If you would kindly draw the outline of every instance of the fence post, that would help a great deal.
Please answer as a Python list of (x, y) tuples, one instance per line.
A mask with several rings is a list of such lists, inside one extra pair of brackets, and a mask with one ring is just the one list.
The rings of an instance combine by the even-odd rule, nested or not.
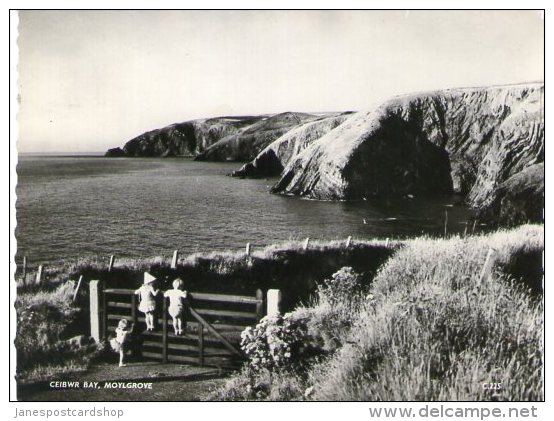
[(246, 256), (250, 256), (251, 251), (251, 247), (250, 243), (247, 243), (246, 246), (245, 250)]
[(282, 295), (280, 289), (269, 289), (267, 293), (267, 315), (270, 316), (279, 314), (281, 309), (281, 301)]
[(256, 312), (258, 320), (259, 322), (264, 315), (264, 300), (263, 291), (259, 288), (256, 292), (256, 297), (258, 301), (256, 305)]
[(486, 277), (490, 276), (490, 272), (492, 267), (492, 257), (495, 250), (494, 248), (490, 247), (487, 254), (485, 262), (480, 275), (479, 283), (482, 283), (485, 279)]
[(350, 236), (349, 235), (347, 239), (346, 246), (348, 248), (350, 246), (352, 237)]
[(24, 255), (23, 260), (22, 275), (23, 285), (26, 285), (27, 263), (27, 259)]
[(171, 269), (176, 269), (177, 267), (178, 257), (179, 253), (178, 250), (174, 250), (171, 265)]
[(198, 362), (200, 367), (204, 367), (204, 327), (202, 323), (198, 323), (198, 336), (199, 350), (199, 354), (198, 358), (199, 358)]
[(115, 256), (111, 254), (109, 262), (108, 271), (111, 272), (113, 268), (115, 260)]
[(303, 247), (304, 250), (308, 250), (307, 249), (309, 245), (310, 238), (308, 236), (305, 240)]
[(385, 247), (388, 247), (389, 243), (389, 238), (386, 238), (385, 245)]
[(101, 314), (100, 295), (102, 291), (100, 281), (96, 280), (91, 280), (89, 283), (89, 297), (90, 301), (89, 305), (91, 337), (99, 344), (102, 336), (101, 331), (101, 322), (102, 324)]
[(36, 276), (35, 283), (36, 285), (40, 285), (42, 281), (43, 269), (43, 265), (39, 265), (38, 270)]
[(444, 231), (444, 237), (448, 236), (447, 235), (448, 218), (448, 210), (445, 210), (445, 214)]
[(168, 355), (167, 357), (168, 349), (168, 331), (167, 327), (168, 323), (167, 316), (167, 299), (168, 298), (164, 297), (163, 302), (163, 310), (162, 323), (163, 321), (162, 330), (162, 361), (164, 364), (168, 362)]
[(80, 275), (77, 285), (75, 289), (73, 297), (73, 301), (75, 301), (81, 284), (82, 283), (83, 275)]

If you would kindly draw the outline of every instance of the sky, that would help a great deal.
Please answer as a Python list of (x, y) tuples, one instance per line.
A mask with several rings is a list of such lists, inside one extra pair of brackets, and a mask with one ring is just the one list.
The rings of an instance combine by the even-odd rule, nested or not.
[(544, 29), (542, 13), (531, 11), (21, 11), (19, 15), (19, 48), (18, 83), (20, 106), (18, 115), (19, 135), (17, 146), (18, 152), (99, 152), (118, 146), (148, 130), (191, 119), (230, 115), (266, 114), (288, 111), (318, 112), (368, 109), (378, 102), (399, 94), (456, 87), (495, 85), (544, 80)]

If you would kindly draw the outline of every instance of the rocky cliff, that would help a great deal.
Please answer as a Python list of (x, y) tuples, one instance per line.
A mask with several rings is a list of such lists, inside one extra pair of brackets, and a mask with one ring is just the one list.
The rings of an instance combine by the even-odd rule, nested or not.
[(493, 192), (488, 205), (480, 209), (479, 216), (482, 219), (491, 223), (506, 226), (518, 225), (530, 221), (544, 221), (544, 202), (545, 198), (544, 193), (544, 163), (528, 166), (520, 172), (510, 177), (495, 188)]
[(481, 88), (454, 89), (394, 98), (374, 109), (354, 114), (343, 123), (309, 144), (290, 159), (273, 191), (317, 199), (357, 199), (383, 195), (428, 194), (455, 192), (464, 195), (471, 206), (482, 210), (492, 205), (496, 188), (526, 168), (544, 161), (544, 128), (543, 111), (544, 85), (540, 83)]
[(105, 157), (158, 157), (191, 156), (198, 160), (221, 161), (249, 161), (255, 158), (258, 153), (282, 135), (292, 129), (307, 122), (319, 120), (325, 116), (303, 113), (288, 112), (272, 115), (223, 117), (195, 120), (174, 124), (144, 133), (130, 140), (121, 148), (113, 148), (107, 151)]
[(266, 117), (266, 116), (241, 116), (237, 117), (224, 117), (194, 120), (170, 125), (160, 129), (156, 129), (142, 134), (130, 140), (121, 148), (114, 148), (107, 151), (106, 156), (149, 157), (194, 156), (201, 153), (219, 140), (234, 133), (241, 131)]
[(229, 160), (238, 161), (249, 161), (254, 159), (258, 153), (279, 138), (279, 137), (293, 129), (307, 122), (318, 120), (322, 116), (305, 113), (291, 112), (286, 112), (270, 116), (265, 116), (255, 123), (223, 137), (200, 153), (196, 158), (198, 160), (221, 161)]
[(285, 167), (291, 159), (303, 150), (312, 142), (323, 136), (336, 127), (344, 122), (351, 113), (348, 112), (323, 118), (300, 125), (287, 132), (261, 151), (253, 161), (243, 165), (239, 170), (232, 172), (232, 176), (241, 177), (279, 176)]

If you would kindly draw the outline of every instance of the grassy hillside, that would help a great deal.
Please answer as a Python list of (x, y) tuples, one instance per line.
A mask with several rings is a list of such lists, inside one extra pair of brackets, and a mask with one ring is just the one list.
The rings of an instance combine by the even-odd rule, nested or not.
[[(67, 281), (83, 274), (85, 281), (100, 279), (109, 285), (133, 288), (139, 285), (142, 271), (149, 270), (162, 279), (162, 289), (177, 275), (185, 278), (188, 290), (253, 292), (256, 288), (279, 288), (283, 291), (286, 309), (292, 322), (303, 326), (301, 353), (289, 369), (269, 370), (244, 369), (210, 399), (327, 400), (492, 400), (496, 399), (533, 400), (542, 398), (542, 341), (543, 327), (542, 274), (543, 226), (528, 225), (512, 230), (464, 238), (454, 237), (447, 239), (419, 238), (400, 242), (354, 241), (347, 248), (344, 241), (314, 242), (305, 251), (299, 241), (258, 249), (249, 258), (242, 253), (193, 254), (182, 260), (176, 269), (171, 269), (167, 259), (157, 258), (141, 261), (119, 261), (114, 271), (108, 272), (105, 262), (76, 262), (49, 269), (46, 283), (41, 287), (20, 287), (16, 304), (18, 327), (16, 342), (19, 379), (26, 381), (48, 378), (64, 372), (84, 369), (97, 352), (95, 348), (72, 348), (67, 339), (80, 333), (88, 334), (86, 283), (73, 304), (72, 299), (74, 284)], [(492, 276), (480, 282), (480, 273), (490, 246), (495, 248)], [(482, 382), (502, 383), (503, 388), (495, 391), (482, 389)]]
[[(292, 361), (288, 369), (274, 370), (247, 368), (210, 399), (328, 400), (543, 400), (543, 304), (541, 290), (541, 257), (543, 242), (543, 226), (524, 226), (514, 230), (467, 238), (436, 239), (420, 238), (409, 241), (382, 266), (370, 287), (351, 294), (337, 294), (328, 288), (320, 290), (312, 306), (295, 309), (288, 317), (305, 326), (302, 332), (305, 342), (318, 344), (320, 353), (315, 358), (313, 352), (298, 356), (298, 361)], [(492, 275), (481, 279), (480, 275), (489, 247), (494, 247)], [(502, 384), (497, 389), (483, 388), (484, 383)], [(350, 283), (355, 275), (345, 276), (341, 277)], [(327, 284), (336, 286), (336, 280), (330, 279)]]
[(91, 359), (96, 355), (98, 350), (96, 346), (84, 347), (76, 347), (68, 341), (71, 337), (88, 332), (83, 332), (85, 324), (86, 315), (81, 304), (73, 302), (74, 283), (64, 282), (55, 287), (42, 290), (32, 289), (25, 291), (21, 290), (16, 300), (15, 305), (17, 317), (17, 330), (15, 342), (17, 353), (17, 379), (23, 381), (36, 381), (50, 378), (70, 372), (82, 371), (86, 369)]

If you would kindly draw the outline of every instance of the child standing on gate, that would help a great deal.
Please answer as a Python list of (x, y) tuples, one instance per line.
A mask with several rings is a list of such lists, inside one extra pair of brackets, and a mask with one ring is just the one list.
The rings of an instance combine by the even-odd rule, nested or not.
[(140, 303), (138, 309), (145, 314), (146, 324), (148, 331), (154, 331), (154, 312), (156, 308), (156, 303), (155, 298), (159, 291), (154, 289), (153, 284), (156, 278), (147, 272), (144, 272), (144, 282), (142, 286), (134, 292), (139, 296)]
[(119, 366), (124, 368), (124, 355), (127, 350), (130, 337), (131, 333), (133, 329), (133, 325), (125, 319), (121, 319), (118, 324), (118, 326), (115, 331), (116, 337), (110, 340), (110, 344), (113, 350), (119, 353)]
[(183, 282), (179, 277), (173, 281), (173, 289), (169, 290), (164, 293), (164, 297), (169, 297), (170, 302), (168, 311), (173, 320), (173, 324), (174, 330), (176, 335), (183, 333), (182, 326), (182, 320), (184, 309), (184, 305), (183, 300), (187, 298), (187, 291), (182, 291)]

